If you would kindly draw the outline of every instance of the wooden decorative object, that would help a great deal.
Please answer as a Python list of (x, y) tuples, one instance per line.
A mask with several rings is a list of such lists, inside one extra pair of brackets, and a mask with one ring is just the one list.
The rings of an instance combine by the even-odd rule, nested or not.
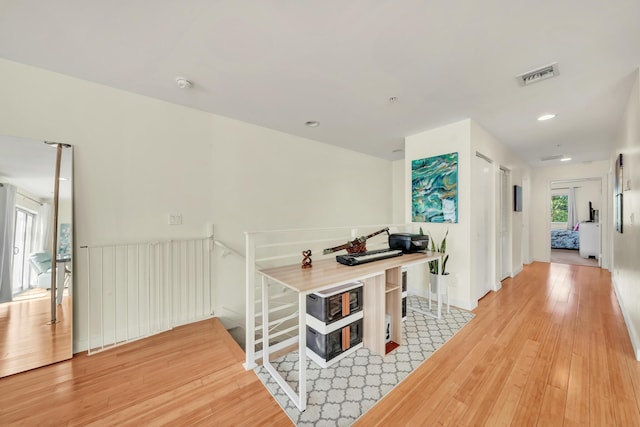
[(382, 233), (387, 232), (389, 235), (389, 228), (387, 227), (366, 236), (362, 236), (355, 239), (342, 245), (337, 246), (332, 248), (325, 249), (323, 252), (324, 255), (331, 253), (344, 249), (346, 249), (349, 254), (354, 253), (359, 253), (366, 252), (366, 241), (370, 238)]
[(302, 266), (303, 269), (310, 268), (312, 268), (312, 258), (311, 260), (312, 251), (310, 250), (306, 250), (302, 251), (302, 253), (303, 257)]

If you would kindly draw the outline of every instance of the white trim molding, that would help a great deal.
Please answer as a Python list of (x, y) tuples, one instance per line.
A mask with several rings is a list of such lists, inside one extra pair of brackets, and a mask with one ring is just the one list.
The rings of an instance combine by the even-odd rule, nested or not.
[(627, 327), (628, 332), (632, 346), (634, 350), (636, 360), (640, 362), (640, 337), (635, 329), (628, 313), (623, 303), (615, 279), (616, 278), (612, 278), (613, 285), (617, 300)]

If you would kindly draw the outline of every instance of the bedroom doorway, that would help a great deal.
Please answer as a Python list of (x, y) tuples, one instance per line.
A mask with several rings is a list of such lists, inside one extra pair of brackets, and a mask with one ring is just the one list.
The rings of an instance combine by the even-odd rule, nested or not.
[(600, 267), (601, 263), (602, 229), (600, 222), (602, 205), (602, 178), (597, 178), (580, 179), (557, 181), (551, 181), (550, 186), (550, 262), (554, 263)]

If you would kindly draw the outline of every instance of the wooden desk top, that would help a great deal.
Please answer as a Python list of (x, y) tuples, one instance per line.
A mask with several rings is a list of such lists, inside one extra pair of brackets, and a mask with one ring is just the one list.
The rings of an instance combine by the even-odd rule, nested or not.
[(371, 277), (382, 274), (389, 269), (418, 264), (438, 259), (441, 254), (430, 252), (425, 253), (413, 253), (371, 262), (356, 266), (346, 266), (337, 262), (335, 258), (313, 261), (313, 267), (308, 269), (302, 269), (300, 264), (290, 265), (259, 270), (259, 273), (274, 281), (298, 292), (305, 292), (317, 291), (325, 288)]

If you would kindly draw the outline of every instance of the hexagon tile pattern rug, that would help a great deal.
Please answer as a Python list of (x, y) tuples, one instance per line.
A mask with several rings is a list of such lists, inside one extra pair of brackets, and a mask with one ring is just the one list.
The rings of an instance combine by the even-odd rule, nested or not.
[[(294, 423), (298, 426), (349, 426), (374, 405), (387, 393), (430, 356), (474, 317), (473, 313), (452, 307), (449, 314), (444, 308), (441, 319), (436, 319), (408, 309), (406, 321), (403, 322), (403, 340), (404, 344), (384, 357), (372, 354), (368, 349), (362, 348), (327, 368), (322, 368), (307, 358), (307, 388), (308, 392), (307, 409), (301, 413), (262, 366), (256, 368), (257, 375)], [(298, 352), (294, 351), (274, 360), (271, 364), (287, 381), (297, 393), (298, 365)], [(415, 296), (409, 296), (408, 305), (428, 310), (426, 299)]]

